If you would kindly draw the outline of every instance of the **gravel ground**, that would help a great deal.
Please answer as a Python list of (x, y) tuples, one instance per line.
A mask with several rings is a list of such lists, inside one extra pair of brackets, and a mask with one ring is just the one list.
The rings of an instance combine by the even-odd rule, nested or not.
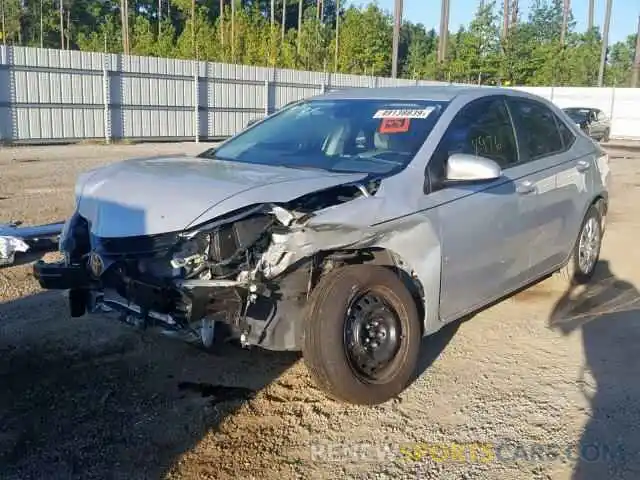
[[(0, 438), (0, 477), (8, 479), (49, 478), (298, 478), (569, 479), (640, 478), (640, 422), (637, 345), (640, 341), (638, 286), (640, 282), (640, 250), (633, 239), (640, 230), (640, 153), (611, 150), (613, 176), (612, 207), (596, 283), (580, 291), (559, 291), (553, 281), (545, 281), (463, 322), (455, 323), (424, 342), (420, 376), (399, 400), (374, 408), (353, 407), (327, 400), (311, 383), (299, 355), (223, 347), (213, 355), (167, 338), (144, 336), (107, 318), (69, 319), (63, 295), (39, 290), (27, 263), (0, 270)], [(123, 157), (199, 152), (207, 146), (188, 144), (81, 146), (0, 149), (0, 222), (17, 218), (33, 224), (59, 220), (71, 213), (73, 183), (77, 172)]]

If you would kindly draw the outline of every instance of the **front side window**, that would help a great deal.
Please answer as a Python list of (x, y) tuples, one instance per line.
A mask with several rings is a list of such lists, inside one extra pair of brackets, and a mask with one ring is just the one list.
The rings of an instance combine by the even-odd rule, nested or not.
[(427, 166), (427, 172), (431, 191), (442, 189), (445, 176), (447, 160), (453, 153), (462, 153), (480, 156), (494, 160), (504, 169), (511, 167), (518, 162), (518, 154), (513, 125), (504, 101), (501, 97), (496, 96), (476, 100), (463, 107), (456, 115), (445, 132)]
[(540, 103), (528, 100), (518, 99), (510, 99), (510, 105), (512, 113), (518, 120), (518, 127), (521, 151), (529, 160), (533, 160), (561, 152), (563, 149), (563, 141), (557, 126), (553, 112), (548, 108)]
[(476, 155), (494, 160), (504, 169), (518, 162), (518, 156), (513, 127), (503, 99), (499, 97), (493, 97), (474, 101), (461, 109), (450, 124), (437, 149), (436, 157), (440, 157), (433, 163), (441, 163), (443, 167), (448, 157), (455, 153), (462, 153)]
[(377, 174), (387, 174), (400, 170), (408, 165), (425, 141), (446, 106), (446, 102), (402, 100), (346, 99), (326, 100), (322, 99), (303, 102), (284, 109), (261, 123), (229, 140), (218, 148), (205, 152), (199, 156), (238, 162), (297, 168), (310, 168), (338, 172), (359, 172)]

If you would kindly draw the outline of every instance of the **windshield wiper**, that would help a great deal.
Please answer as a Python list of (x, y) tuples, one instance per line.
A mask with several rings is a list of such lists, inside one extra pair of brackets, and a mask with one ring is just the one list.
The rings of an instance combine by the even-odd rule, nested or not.
[(317, 167), (309, 165), (301, 165), (281, 164), (268, 164), (270, 165), (296, 169), (311, 170), (329, 171), (329, 169), (320, 167)]
[(212, 160), (216, 160), (232, 162), (236, 162), (240, 161), (235, 159), (229, 158), (225, 158), (218, 155), (216, 155), (215, 151), (208, 154), (206, 153), (208, 152), (204, 152), (196, 156), (196, 158), (203, 158)]

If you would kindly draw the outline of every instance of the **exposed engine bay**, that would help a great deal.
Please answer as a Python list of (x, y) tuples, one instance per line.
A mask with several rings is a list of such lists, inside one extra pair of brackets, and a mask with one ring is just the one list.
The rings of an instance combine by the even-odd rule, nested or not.
[[(100, 238), (92, 235), (88, 222), (76, 213), (65, 226), (60, 246), (65, 255), (64, 281), (76, 285), (69, 290), (71, 315), (78, 316), (99, 311), (115, 311), (121, 320), (141, 328), (159, 327), (164, 331), (210, 347), (218, 335), (239, 340), (243, 346), (256, 345), (277, 350), (299, 350), (301, 341), (303, 309), (313, 287), (323, 273), (345, 263), (362, 263), (373, 259), (373, 253), (363, 249), (331, 249), (306, 255), (303, 243), (296, 244), (297, 251), (293, 260), (290, 249), (294, 234), (305, 234), (305, 222), (317, 212), (361, 197), (374, 195), (380, 183), (374, 180), (365, 184), (342, 185), (304, 195), (286, 204), (259, 204), (246, 207), (185, 231), (140, 237)], [(49, 282), (63, 271), (56, 272), (54, 264), (39, 266), (38, 278)], [(74, 267), (75, 277), (71, 280), (69, 267)]]

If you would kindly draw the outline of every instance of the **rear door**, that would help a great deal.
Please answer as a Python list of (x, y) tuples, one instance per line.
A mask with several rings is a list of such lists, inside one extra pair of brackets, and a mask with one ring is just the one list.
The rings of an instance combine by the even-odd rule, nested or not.
[(510, 97), (508, 103), (516, 128), (522, 163), (512, 169), (516, 179), (520, 215), (526, 231), (524, 240), (529, 252), (529, 266), (523, 280), (533, 280), (555, 268), (565, 260), (573, 241), (572, 237), (580, 221), (587, 191), (586, 171), (590, 165), (589, 158), (579, 158), (574, 152), (575, 136), (561, 119), (544, 103), (528, 98)]

